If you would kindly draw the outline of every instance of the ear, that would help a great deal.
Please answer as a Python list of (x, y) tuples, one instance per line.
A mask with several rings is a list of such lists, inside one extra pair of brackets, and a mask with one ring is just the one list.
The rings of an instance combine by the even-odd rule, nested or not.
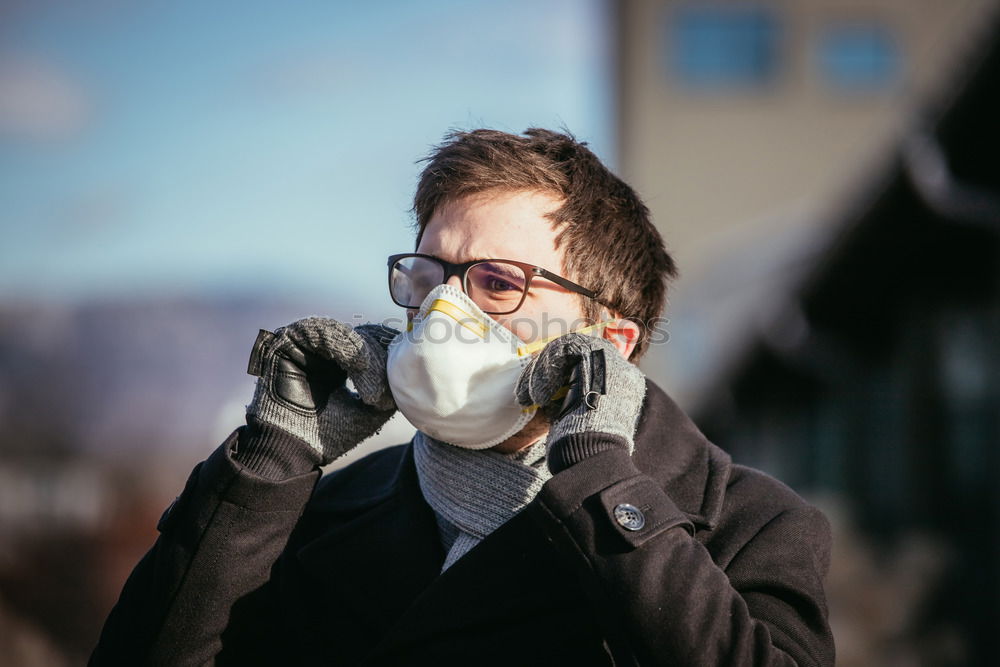
[(638, 325), (629, 319), (619, 318), (614, 320), (603, 329), (603, 337), (613, 343), (625, 359), (629, 359), (638, 341), (641, 332)]

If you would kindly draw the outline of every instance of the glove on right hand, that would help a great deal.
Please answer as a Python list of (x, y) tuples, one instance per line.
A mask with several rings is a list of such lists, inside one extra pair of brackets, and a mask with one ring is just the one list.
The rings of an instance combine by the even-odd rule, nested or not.
[[(262, 330), (254, 345), (247, 373), (258, 376), (255, 394), (247, 409), (247, 413), (308, 443), (320, 456), (322, 465), (329, 463), (378, 431), (396, 410), (386, 377), (386, 347), (399, 332), (383, 325), (369, 324), (355, 328), (330, 318), (310, 317), (295, 322), (272, 333)], [(347, 389), (345, 382), (349, 377), (357, 390), (356, 394)]]
[[(634, 448), (634, 435), (646, 392), (645, 376), (635, 365), (626, 360), (611, 342), (602, 338), (570, 332), (548, 343), (522, 372), (515, 390), (517, 399), (522, 406), (539, 405), (551, 421), (547, 442), (550, 470), (555, 472), (593, 454), (616, 445), (624, 447), (631, 454)], [(561, 406), (553, 401), (563, 387), (569, 387)], [(565, 447), (573, 435), (577, 441)]]

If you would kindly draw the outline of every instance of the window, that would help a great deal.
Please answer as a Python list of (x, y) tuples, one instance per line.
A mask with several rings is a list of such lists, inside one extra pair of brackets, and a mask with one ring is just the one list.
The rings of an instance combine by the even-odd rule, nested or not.
[(779, 42), (781, 35), (779, 19), (771, 8), (753, 4), (725, 5), (682, 5), (668, 15), (666, 50), (669, 72), (684, 87), (705, 90), (751, 89), (766, 85), (774, 79), (779, 69)]
[(824, 82), (833, 89), (844, 92), (868, 92), (882, 90), (892, 86), (897, 81), (901, 68), (901, 55), (895, 36), (887, 26), (874, 22), (852, 22), (829, 25), (822, 31), (817, 47), (817, 58), (819, 70)]

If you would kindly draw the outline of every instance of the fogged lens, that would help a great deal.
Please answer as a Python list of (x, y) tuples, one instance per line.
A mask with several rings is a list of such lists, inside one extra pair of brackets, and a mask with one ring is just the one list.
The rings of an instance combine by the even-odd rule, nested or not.
[(419, 306), (430, 291), (444, 281), (444, 269), (440, 264), (433, 260), (421, 257), (407, 257), (397, 261), (393, 266), (390, 273), (390, 291), (394, 302), (401, 306), (409, 308), (415, 308)]
[(500, 314), (512, 312), (518, 308), (523, 300), (527, 282), (527, 278), (523, 269), (519, 266), (502, 262), (482, 262), (470, 268), (466, 277), (466, 292), (481, 309), (488, 313)]

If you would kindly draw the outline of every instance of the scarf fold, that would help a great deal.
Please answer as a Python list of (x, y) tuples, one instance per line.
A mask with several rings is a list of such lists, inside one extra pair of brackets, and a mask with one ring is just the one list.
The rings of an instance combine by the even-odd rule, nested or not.
[(447, 553), (441, 572), (445, 570), (482, 540), (531, 502), (551, 475), (546, 465), (544, 439), (519, 452), (506, 454), (490, 450), (468, 450), (438, 441), (419, 431), (414, 436), (414, 458), (422, 494), (435, 513), (442, 543)]

